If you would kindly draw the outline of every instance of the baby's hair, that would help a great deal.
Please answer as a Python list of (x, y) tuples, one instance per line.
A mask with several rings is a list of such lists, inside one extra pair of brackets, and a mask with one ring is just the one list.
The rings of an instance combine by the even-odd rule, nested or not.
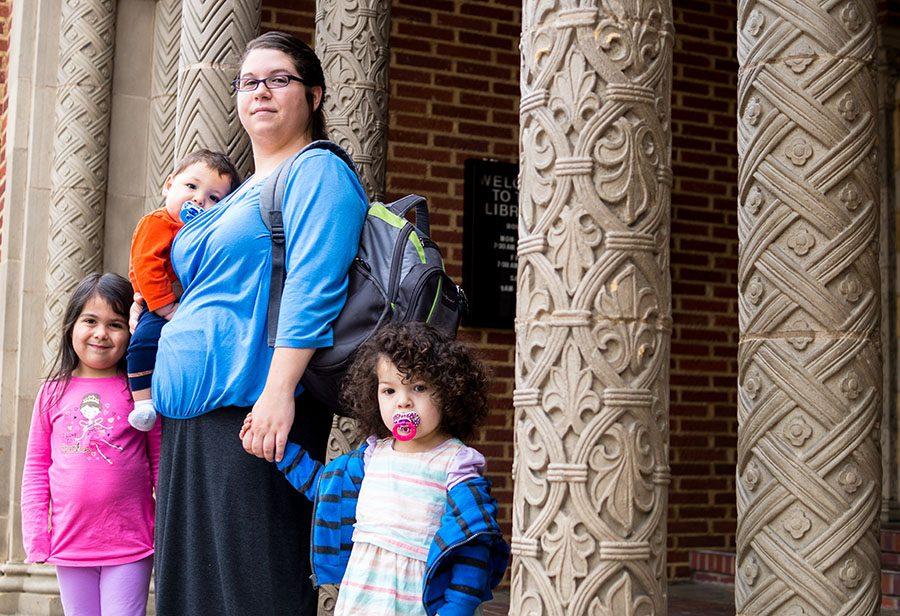
[(205, 149), (200, 149), (189, 154), (178, 161), (172, 174), (174, 176), (184, 171), (189, 167), (198, 163), (202, 164), (215, 171), (221, 176), (226, 176), (230, 178), (230, 185), (229, 192), (234, 191), (241, 184), (241, 179), (240, 174), (228, 156), (219, 152), (215, 152)]
[[(68, 385), (73, 372), (78, 366), (79, 360), (72, 343), (72, 334), (78, 318), (89, 301), (94, 297), (98, 297), (105, 301), (114, 312), (128, 321), (130, 307), (133, 300), (133, 290), (129, 281), (120, 275), (113, 273), (92, 273), (85, 277), (74, 289), (64, 312), (58, 353), (47, 374), (46, 381), (54, 384), (54, 396), (62, 395)], [(117, 366), (119, 372), (124, 374), (126, 370), (126, 362), (124, 354)]]
[(471, 438), (488, 413), (486, 369), (467, 346), (449, 338), (430, 326), (418, 323), (388, 325), (381, 329), (359, 348), (343, 382), (342, 405), (358, 423), (358, 434), (363, 437), (374, 434), (380, 437), (390, 436), (390, 432), (381, 419), (378, 402), (378, 381), (376, 370), (378, 360), (383, 357), (391, 361), (408, 380), (422, 379), (435, 390), (436, 405), (441, 411), (440, 429), (450, 436), (465, 440)]

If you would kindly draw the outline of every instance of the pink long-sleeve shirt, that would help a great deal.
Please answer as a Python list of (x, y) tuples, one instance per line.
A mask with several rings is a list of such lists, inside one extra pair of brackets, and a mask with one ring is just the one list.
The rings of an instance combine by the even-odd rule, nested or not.
[(153, 554), (154, 499), (161, 437), (159, 421), (150, 433), (139, 432), (128, 424), (127, 417), (133, 406), (126, 378), (117, 376), (106, 378), (72, 378), (63, 394), (55, 397), (53, 384), (45, 384), (39, 393), (34, 408), (23, 475), (21, 504), (23, 537), (27, 561), (74, 566), (102, 566), (134, 562)]

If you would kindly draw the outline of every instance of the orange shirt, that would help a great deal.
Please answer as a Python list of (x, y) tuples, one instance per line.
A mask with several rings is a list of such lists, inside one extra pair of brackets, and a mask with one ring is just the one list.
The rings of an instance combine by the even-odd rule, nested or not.
[(170, 252), (172, 243), (177, 232), (184, 224), (180, 221), (173, 219), (164, 207), (145, 215), (139, 222), (133, 234), (130, 257), (129, 277), (135, 290), (143, 295), (149, 310), (156, 310), (170, 303), (177, 301), (180, 293), (180, 286), (170, 261)]

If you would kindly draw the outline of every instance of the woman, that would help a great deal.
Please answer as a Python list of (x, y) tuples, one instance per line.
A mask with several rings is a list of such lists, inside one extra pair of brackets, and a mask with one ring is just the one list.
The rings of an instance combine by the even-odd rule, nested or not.
[[(292, 36), (273, 31), (248, 43), (235, 84), (239, 118), (251, 141), (256, 173), (222, 203), (185, 225), (172, 246), (172, 262), (185, 291), (176, 314), (163, 331), (153, 382), (153, 395), (164, 421), (157, 509), (156, 596), (159, 616), (216, 614), (237, 616), (314, 614), (316, 598), (309, 579), (310, 508), (269, 462), (280, 459), (289, 433), (323, 456), (331, 417), (300, 404), (294, 409), (299, 380), (315, 349), (332, 344), (331, 324), (345, 301), (348, 269), (355, 255), (366, 210), (366, 195), (354, 172), (333, 153), (318, 149), (302, 154), (291, 167), (283, 208), (286, 239), (286, 275), (275, 350), (267, 346), (266, 321), (271, 261), (271, 238), (259, 214), (259, 181), (312, 140), (327, 138), (321, 102), (326, 87), (320, 62), (309, 47)], [(241, 442), (237, 437), (245, 414), (252, 407), (254, 429)]]

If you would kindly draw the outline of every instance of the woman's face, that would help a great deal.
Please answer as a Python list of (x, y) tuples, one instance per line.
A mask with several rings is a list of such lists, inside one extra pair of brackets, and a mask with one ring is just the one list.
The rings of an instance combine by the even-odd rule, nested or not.
[[(286, 87), (271, 90), (261, 82), (254, 91), (237, 93), (237, 107), (240, 120), (255, 146), (267, 142), (277, 147), (307, 135), (312, 111), (306, 101), (306, 86), (293, 80)], [(299, 76), (292, 60), (286, 53), (272, 49), (253, 49), (247, 56), (241, 68), (240, 78), (262, 79), (279, 74)], [(315, 86), (312, 90), (315, 106), (321, 103), (321, 89)]]

